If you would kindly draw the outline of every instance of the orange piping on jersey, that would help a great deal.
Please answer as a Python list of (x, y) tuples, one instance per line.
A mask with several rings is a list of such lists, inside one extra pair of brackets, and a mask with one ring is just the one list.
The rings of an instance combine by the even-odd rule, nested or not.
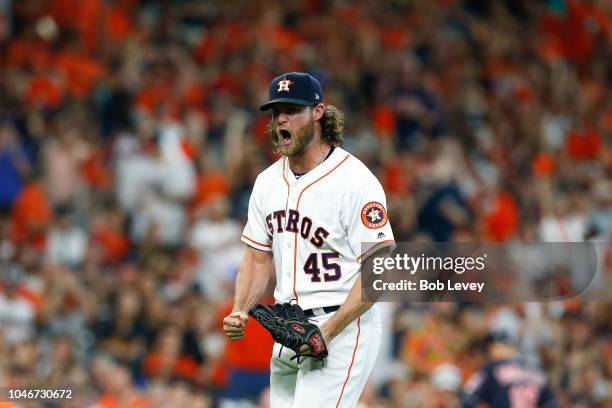
[(254, 240), (243, 234), (242, 237), (249, 241), (253, 243), (264, 247), (271, 248), (272, 246), (273, 245), (265, 244), (261, 243)]
[(288, 205), (288, 201), (290, 193), (290, 185), (286, 177), (286, 172), (285, 168), (286, 162), (288, 159), (286, 157), (284, 161), (283, 159), (283, 167), (282, 171), (283, 179), (285, 182), (287, 186), (287, 193), (285, 210), (285, 214), (287, 214)]
[[(329, 171), (314, 181), (309, 184), (301, 191), (296, 204), (295, 210), (298, 211), (301, 197), (305, 190), (307, 189), (328, 175), (338, 168), (341, 165), (351, 156), (347, 155), (342, 161), (335, 166)], [(296, 232), (294, 236), (294, 274), (293, 291), (295, 296), (296, 304), (300, 302), (296, 291), (296, 279), (297, 271), (296, 267), (297, 257), (297, 239), (298, 233)]]
[(349, 366), (345, 382), (344, 383), (339, 397), (336, 406), (336, 408), (338, 408), (340, 404), (343, 394), (346, 385), (350, 377), (351, 370), (355, 359), (355, 357), (359, 342), (360, 330), (360, 319), (359, 317), (357, 321), (357, 326), (358, 330), (357, 332), (356, 341), (352, 356), (351, 362)]
[(395, 242), (394, 240), (385, 240), (374, 245), (369, 249), (359, 256), (357, 258), (358, 261), (368, 253), (375, 249), (377, 247), (381, 245), (386, 243)]
[(285, 157), (285, 160), (283, 160), (283, 166), (282, 171), (283, 179), (285, 182), (289, 191), (290, 187), (290, 186), (288, 181), (286, 177), (285, 170), (286, 172), (285, 167), (287, 159)]

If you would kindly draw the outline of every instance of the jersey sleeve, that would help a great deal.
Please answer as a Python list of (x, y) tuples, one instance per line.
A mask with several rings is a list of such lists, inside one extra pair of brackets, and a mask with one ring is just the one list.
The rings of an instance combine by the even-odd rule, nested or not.
[(262, 211), (262, 205), (261, 201), (262, 197), (260, 178), (258, 177), (255, 183), (249, 200), (248, 213), (248, 219), (242, 235), (241, 240), (248, 245), (256, 249), (266, 251), (272, 251), (271, 238), (266, 227), (266, 223), (265, 216)]
[(461, 408), (474, 408), (480, 405), (482, 402), (487, 401), (488, 382), (489, 379), (485, 369), (481, 369), (470, 377), (464, 386), (460, 393), (461, 401)]
[(344, 221), (349, 244), (356, 255), (358, 261), (362, 261), (378, 250), (388, 246), (393, 246), (395, 241), (393, 235), (387, 211), (386, 198), (382, 187), (376, 178), (372, 175), (371, 179), (368, 183), (363, 183), (353, 191), (349, 200), (348, 210), (345, 214)]

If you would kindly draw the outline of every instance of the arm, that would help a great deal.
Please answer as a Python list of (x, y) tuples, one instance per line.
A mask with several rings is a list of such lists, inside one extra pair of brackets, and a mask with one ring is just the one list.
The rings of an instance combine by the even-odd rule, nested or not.
[(326, 344), (328, 344), (350, 323), (359, 317), (373, 306), (375, 302), (361, 302), (361, 275), (359, 275), (355, 283), (351, 289), (347, 298), (338, 311), (328, 320), (321, 325), (320, 329)]
[(233, 310), (231, 314), (225, 317), (223, 321), (223, 327), (224, 331), (229, 338), (235, 340), (241, 339), (244, 335), (244, 329), (248, 321), (248, 316), (247, 311), (264, 293), (268, 284), (273, 257), (271, 252), (263, 251), (258, 250), (247, 245), (242, 263), (241, 263), (236, 280), (234, 302)]
[(244, 257), (239, 269), (236, 281), (233, 312), (242, 312), (246, 313), (251, 306), (253, 306), (264, 293), (267, 287), (273, 262), (272, 252), (262, 251), (254, 248), (247, 245)]

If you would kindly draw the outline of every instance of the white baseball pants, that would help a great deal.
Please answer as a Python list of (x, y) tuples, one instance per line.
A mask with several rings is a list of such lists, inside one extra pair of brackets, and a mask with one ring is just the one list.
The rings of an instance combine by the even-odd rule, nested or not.
[[(298, 366), (297, 360), (290, 360), (296, 353), (284, 347), (279, 358), (280, 344), (274, 345), (271, 363), (270, 394), (270, 408), (332, 408), (354, 408), (357, 403), (377, 358), (380, 346), (382, 329), (381, 318), (377, 307), (373, 306), (359, 318), (349, 324), (331, 343), (327, 344), (329, 355), (322, 363), (306, 357)], [(333, 315), (333, 313), (312, 318), (316, 324), (321, 324)]]

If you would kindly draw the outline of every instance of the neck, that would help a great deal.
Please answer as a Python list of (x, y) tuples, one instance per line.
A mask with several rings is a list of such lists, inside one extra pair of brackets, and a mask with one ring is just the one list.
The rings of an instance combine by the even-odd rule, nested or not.
[(327, 156), (331, 148), (331, 146), (321, 141), (317, 138), (315, 138), (301, 155), (288, 157), (289, 161), (289, 166), (292, 171), (296, 173), (305, 173), (311, 170), (321, 164)]

